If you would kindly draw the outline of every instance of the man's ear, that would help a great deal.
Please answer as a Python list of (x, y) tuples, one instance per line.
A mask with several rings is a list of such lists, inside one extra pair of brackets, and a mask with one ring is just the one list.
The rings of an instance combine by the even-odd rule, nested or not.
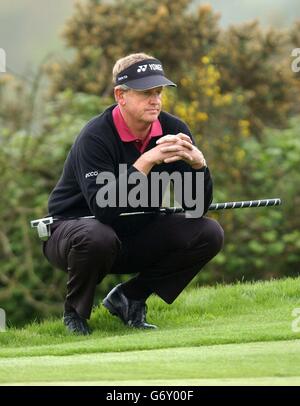
[(114, 96), (117, 103), (120, 103), (123, 104), (120, 102), (124, 101), (124, 92), (126, 92), (122, 89), (118, 88), (116, 89), (114, 89)]
[(118, 102), (119, 95), (118, 92), (119, 89), (114, 88), (114, 97), (116, 102)]

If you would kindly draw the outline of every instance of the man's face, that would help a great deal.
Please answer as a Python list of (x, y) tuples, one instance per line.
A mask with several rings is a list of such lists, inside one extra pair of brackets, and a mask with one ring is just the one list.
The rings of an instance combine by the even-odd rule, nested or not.
[(159, 87), (151, 89), (142, 91), (138, 91), (132, 90), (123, 91), (120, 102), (123, 110), (130, 118), (139, 122), (143, 122), (146, 124), (150, 124), (154, 122), (158, 117), (160, 113), (162, 105), (161, 99), (163, 87)]

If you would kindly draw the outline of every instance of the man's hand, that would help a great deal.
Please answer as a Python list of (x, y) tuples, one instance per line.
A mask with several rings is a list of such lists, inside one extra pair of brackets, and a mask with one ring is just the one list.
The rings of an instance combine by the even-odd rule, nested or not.
[(189, 136), (179, 132), (177, 135), (167, 135), (161, 138), (157, 142), (157, 146), (142, 154), (138, 160), (132, 165), (135, 167), (146, 175), (148, 174), (154, 165), (158, 165), (162, 163), (170, 163), (178, 160), (182, 160), (188, 163), (194, 169), (199, 169), (206, 165), (204, 157), (201, 151), (193, 145)]
[[(183, 133), (179, 133), (176, 135), (167, 135), (161, 138), (157, 142), (157, 144), (162, 146), (160, 150), (163, 153), (168, 153), (163, 162), (167, 163), (174, 162), (178, 160), (183, 160), (193, 167), (195, 169), (199, 169), (206, 165), (205, 159), (201, 151), (197, 147), (193, 145), (191, 140), (189, 136)], [(171, 152), (171, 156), (169, 155)]]

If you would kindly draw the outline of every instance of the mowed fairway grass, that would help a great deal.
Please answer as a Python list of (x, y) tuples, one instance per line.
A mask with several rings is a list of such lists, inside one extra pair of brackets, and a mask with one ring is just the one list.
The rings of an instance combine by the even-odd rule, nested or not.
[(300, 385), (300, 331), (300, 324), (292, 314), (293, 310), (300, 307), (300, 278), (202, 288), (186, 290), (170, 307), (156, 297), (151, 297), (149, 301), (148, 321), (160, 326), (156, 331), (142, 331), (126, 327), (117, 318), (113, 317), (101, 306), (94, 310), (90, 323), (94, 333), (88, 337), (73, 336), (67, 332), (59, 319), (29, 325), (22, 329), (10, 329), (0, 334), (0, 384), (46, 385), (232, 385)]

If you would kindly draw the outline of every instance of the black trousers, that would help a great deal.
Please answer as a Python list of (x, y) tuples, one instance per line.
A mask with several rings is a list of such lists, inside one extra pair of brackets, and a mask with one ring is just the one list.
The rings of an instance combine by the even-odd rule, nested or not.
[(50, 264), (67, 272), (68, 276), (66, 302), (74, 308), (81, 317), (89, 319), (94, 299), (96, 285), (100, 283), (107, 274), (118, 274), (137, 273), (136, 280), (142, 283), (168, 303), (172, 303), (193, 278), (222, 248), (224, 236), (223, 230), (217, 221), (207, 217), (197, 218), (187, 218), (184, 213), (171, 215), (155, 214), (142, 215), (138, 220), (126, 217), (115, 226), (104, 224), (95, 219), (80, 219), (57, 221), (51, 225), (52, 234), (48, 241), (43, 243), (43, 252)]

